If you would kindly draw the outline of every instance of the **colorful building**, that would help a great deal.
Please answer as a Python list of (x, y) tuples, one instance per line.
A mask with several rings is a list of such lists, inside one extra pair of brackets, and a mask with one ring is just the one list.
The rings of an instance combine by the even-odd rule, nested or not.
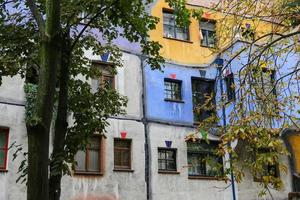
[[(96, 88), (101, 81), (108, 81), (119, 92), (128, 97), (127, 115), (123, 116), (110, 117), (106, 138), (96, 137), (93, 141), (93, 148), (89, 148), (86, 152), (80, 151), (76, 156), (78, 164), (73, 171), (72, 175), (63, 177), (61, 199), (70, 200), (83, 197), (102, 196), (124, 200), (173, 200), (186, 199), (190, 200), (203, 199), (213, 200), (236, 199), (242, 200), (259, 199), (258, 194), (260, 190), (259, 182), (255, 182), (253, 177), (247, 170), (245, 179), (242, 183), (230, 185), (215, 176), (229, 166), (223, 166), (228, 157), (221, 158), (213, 154), (219, 140), (219, 134), (212, 131), (208, 136), (210, 143), (200, 143), (194, 144), (185, 141), (186, 135), (195, 132), (198, 122), (209, 116), (214, 111), (208, 110), (199, 115), (196, 111), (196, 104), (204, 104), (205, 94), (215, 93), (216, 105), (224, 92), (231, 98), (236, 98), (235, 93), (226, 89), (226, 79), (219, 78), (221, 65), (225, 66), (235, 52), (250, 45), (244, 41), (254, 36), (250, 33), (242, 34), (233, 43), (225, 38), (218, 32), (218, 28), (222, 26), (222, 13), (210, 12), (208, 5), (202, 4), (197, 1), (189, 1), (187, 6), (191, 8), (201, 8), (205, 10), (203, 20), (199, 22), (192, 18), (189, 27), (183, 28), (176, 27), (173, 12), (163, 0), (158, 0), (149, 11), (154, 15), (160, 18), (157, 28), (150, 33), (150, 39), (158, 41), (163, 45), (161, 52), (166, 61), (163, 71), (153, 70), (147, 65), (138, 44), (132, 44), (121, 38), (115, 41), (122, 51), (123, 55), (124, 67), (118, 69), (118, 74), (113, 77), (105, 67), (109, 65), (109, 56), (93, 55), (87, 50), (86, 55), (104, 74), (97, 80), (90, 80), (90, 84)], [(6, 77), (0, 88), (0, 146), (0, 159), (0, 199), (9, 200), (25, 199), (26, 193), (26, 186), (20, 183), (16, 184), (18, 165), (22, 160), (20, 156), (13, 162), (13, 151), (7, 149), (15, 140), (17, 144), (26, 144), (27, 138), (24, 116), (25, 99), (23, 90), (24, 80), (20, 77)], [(288, 167), (288, 173), (280, 175), (284, 183), (284, 188), (280, 191), (271, 191), (275, 199), (287, 199), (289, 193), (299, 191), (300, 160), (299, 135), (292, 128), (283, 134), (287, 145), (292, 154), (292, 158), (285, 157), (281, 158)], [(257, 35), (273, 30), (282, 29), (278, 26), (262, 20), (258, 25), (246, 20), (244, 21), (245, 28), (253, 26), (258, 27)], [(236, 74), (243, 63), (247, 62), (248, 55), (246, 50), (240, 59), (232, 60), (230, 67), (231, 81), (237, 78)], [(298, 54), (289, 55), (288, 63), (293, 63), (300, 59)], [(202, 157), (208, 157), (214, 162), (210, 164), (201, 162)], [(216, 52), (217, 48), (223, 49), (222, 53)], [(226, 112), (227, 115), (232, 107), (228, 106)], [(222, 111), (216, 113), (222, 118)], [(224, 125), (222, 119), (218, 125)], [(223, 83), (224, 91), (220, 91)], [(287, 64), (283, 71), (289, 68)]]

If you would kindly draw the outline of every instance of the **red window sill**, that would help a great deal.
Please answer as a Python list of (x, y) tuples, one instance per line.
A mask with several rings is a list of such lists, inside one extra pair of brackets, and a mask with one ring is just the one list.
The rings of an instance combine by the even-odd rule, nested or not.
[(176, 171), (172, 171), (162, 170), (158, 170), (158, 173), (163, 174), (180, 174), (180, 172)]
[(131, 169), (122, 169), (116, 168), (112, 170), (115, 172), (131, 172), (131, 173), (135, 171)]
[(213, 180), (222, 181), (225, 179), (220, 177), (206, 176), (188, 176), (188, 179), (204, 180)]

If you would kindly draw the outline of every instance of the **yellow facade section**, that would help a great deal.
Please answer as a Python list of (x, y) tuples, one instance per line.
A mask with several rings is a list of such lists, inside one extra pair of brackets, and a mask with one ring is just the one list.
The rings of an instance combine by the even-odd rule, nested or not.
[(289, 137), (289, 142), (291, 146), (293, 152), (292, 152), (294, 157), (294, 161), (295, 169), (296, 173), (300, 174), (300, 136), (298, 135), (292, 135), (290, 136)]
[[(150, 32), (150, 39), (154, 41), (158, 41), (162, 45), (161, 54), (164, 58), (172, 62), (181, 64), (194, 65), (208, 64), (212, 62), (221, 49), (229, 45), (231, 40), (229, 41), (228, 39), (232, 33), (231, 29), (233, 25), (237, 23), (237, 19), (236, 16), (231, 17), (231, 18), (227, 16), (225, 21), (223, 13), (218, 12), (213, 12), (203, 7), (204, 12), (210, 15), (205, 14), (203, 17), (211, 20), (216, 20), (216, 31), (218, 44), (218, 48), (210, 48), (201, 46), (200, 31), (199, 23), (196, 19), (192, 18), (190, 19), (191, 23), (189, 27), (189, 41), (183, 41), (164, 37), (163, 22), (163, 9), (170, 9), (167, 3), (163, 0), (158, 0), (152, 9), (152, 15), (158, 17), (160, 20), (156, 27), (156, 29)], [(275, 30), (274, 26), (278, 26), (277, 25), (263, 21), (256, 21), (251, 19), (247, 19), (242, 21), (243, 24), (249, 23), (253, 27), (255, 28), (256, 37), (259, 37), (264, 34)], [(188, 5), (187, 8), (199, 9), (199, 7)]]

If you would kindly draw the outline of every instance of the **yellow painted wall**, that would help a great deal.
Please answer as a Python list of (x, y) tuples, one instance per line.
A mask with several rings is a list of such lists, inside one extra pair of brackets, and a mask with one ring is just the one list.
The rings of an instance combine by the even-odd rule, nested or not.
[(289, 142), (292, 148), (293, 154), (294, 155), (295, 167), (296, 173), (300, 174), (300, 136), (298, 135), (292, 135), (288, 137), (289, 141)]
[[(193, 65), (206, 64), (211, 63), (219, 51), (218, 49), (214, 49), (203, 47), (201, 45), (199, 30), (199, 22), (195, 19), (191, 18), (191, 23), (189, 27), (189, 33), (190, 41), (180, 41), (163, 37), (163, 8), (169, 8), (168, 4), (163, 0), (158, 0), (156, 4), (152, 9), (152, 15), (160, 18), (160, 22), (157, 25), (156, 30), (150, 31), (150, 39), (159, 42), (163, 47), (161, 50), (161, 55), (165, 58), (176, 63)], [(217, 37), (220, 44), (219, 49), (228, 45), (229, 41), (226, 39), (229, 38), (227, 31), (223, 28), (225, 24), (229, 27), (237, 23), (237, 18), (232, 16), (232, 18), (227, 16), (225, 23), (224, 17), (222, 13), (213, 12), (206, 9), (203, 10), (210, 13), (209, 19), (216, 20)], [(251, 27), (256, 27), (256, 34), (258, 37), (273, 30), (274, 32), (274, 24), (269, 23), (262, 21), (255, 21), (247, 19), (242, 22), (251, 24)], [(192, 8), (196, 9), (200, 7), (187, 6), (188, 8)], [(222, 33), (219, 31), (222, 30)]]

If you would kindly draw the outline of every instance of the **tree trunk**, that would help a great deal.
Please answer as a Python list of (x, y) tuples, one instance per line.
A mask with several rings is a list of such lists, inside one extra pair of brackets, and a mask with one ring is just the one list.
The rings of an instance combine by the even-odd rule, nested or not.
[(68, 50), (69, 45), (69, 38), (64, 40), (64, 45), (62, 49), (62, 54), (60, 70), (60, 79), (59, 77), (60, 87), (59, 96), (58, 111), (57, 109), (58, 114), (56, 119), (54, 137), (53, 146), (52, 161), (50, 165), (50, 191), (49, 197), (50, 195), (50, 200), (59, 200), (61, 192), (61, 185), (62, 171), (63, 161), (65, 157), (64, 153), (65, 141), (66, 134), (68, 125), (67, 120), (68, 104), (68, 86), (69, 76), (70, 58), (70, 54)]
[(41, 41), (40, 66), (40, 72), (37, 98), (35, 108), (35, 112), (37, 119), (36, 123), (32, 124), (26, 124), (28, 136), (28, 168), (27, 191), (27, 200), (49, 200), (49, 180), (48, 176), (49, 172), (48, 170), (49, 158), (49, 134), (53, 111), (56, 77), (57, 67), (59, 59), (60, 45), (60, 36), (61, 32), (60, 27), (60, 0), (46, 0), (46, 17), (45, 32), (40, 34), (42, 38)]

